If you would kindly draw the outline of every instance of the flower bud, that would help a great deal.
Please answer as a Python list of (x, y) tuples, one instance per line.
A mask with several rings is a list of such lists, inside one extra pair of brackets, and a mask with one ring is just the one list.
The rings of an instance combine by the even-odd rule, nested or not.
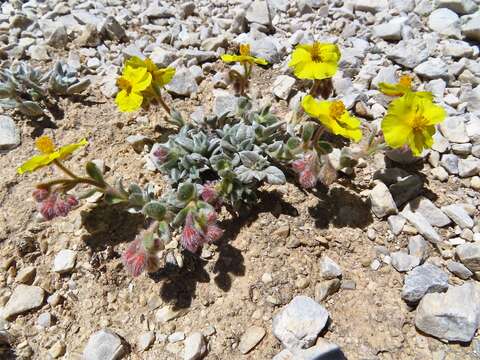
[(145, 269), (147, 265), (147, 254), (141, 243), (140, 239), (138, 238), (131, 242), (127, 249), (122, 256), (122, 261), (127, 270), (132, 276), (136, 277), (140, 275)]
[(33, 191), (32, 195), (36, 202), (40, 202), (44, 200), (49, 196), (49, 192), (47, 189), (41, 188), (37, 188)]

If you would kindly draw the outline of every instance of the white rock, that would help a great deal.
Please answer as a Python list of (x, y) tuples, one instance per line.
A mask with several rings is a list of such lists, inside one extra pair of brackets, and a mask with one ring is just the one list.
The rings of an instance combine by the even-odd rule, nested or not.
[(153, 343), (155, 339), (155, 334), (153, 331), (149, 331), (141, 334), (137, 337), (137, 347), (139, 351), (146, 351)]
[(414, 213), (407, 208), (404, 208), (400, 214), (405, 217), (417, 230), (420, 234), (424, 236), (427, 240), (433, 243), (438, 243), (442, 240), (440, 236), (430, 224), (422, 215), (418, 213)]
[(448, 78), (448, 70), (447, 66), (444, 61), (438, 58), (432, 58), (427, 61), (420, 64), (414, 68), (414, 72), (420, 76), (429, 79)]
[(451, 286), (446, 293), (433, 293), (425, 295), (418, 306), (415, 318), (415, 324), (418, 329), (428, 334), (441, 339), (450, 341), (469, 342), (471, 341), (480, 323), (480, 285), (473, 282), (468, 282), (460, 286)]
[(471, 229), (474, 225), (474, 221), (461, 205), (455, 204), (450, 204), (452, 205), (444, 206), (440, 209), (458, 225), (463, 229), (465, 228), (469, 228)]
[(56, 256), (54, 260), (54, 262), (52, 270), (55, 272), (60, 273), (66, 273), (71, 271), (75, 266), (76, 258), (77, 254), (76, 251), (66, 249), (62, 249)]
[(412, 255), (410, 255), (403, 251), (399, 251), (391, 253), (391, 263), (394, 268), (399, 272), (406, 272), (411, 270), (420, 264), (420, 258)]
[(4, 115), (0, 115), (0, 150), (10, 150), (16, 148), (21, 142), (20, 138), (20, 134), (12, 118), (8, 116)]
[(187, 68), (181, 68), (176, 71), (175, 75), (170, 83), (168, 83), (165, 87), (168, 91), (181, 96), (190, 96), (198, 91), (198, 86), (196, 81), (194, 77)]
[(246, 18), (248, 22), (252, 23), (256, 23), (267, 26), (271, 25), (270, 13), (267, 2), (264, 0), (254, 0), (250, 5), (246, 13)]
[(377, 217), (382, 218), (388, 215), (397, 214), (398, 210), (393, 198), (385, 184), (380, 182), (370, 191), (369, 197), (372, 207), (372, 211)]
[(354, 3), (354, 9), (358, 11), (362, 11), (376, 13), (381, 11), (386, 10), (389, 8), (389, 4), (387, 0), (355, 0)]
[(373, 32), (374, 35), (385, 40), (392, 40), (394, 41), (402, 39), (402, 30), (404, 22), (402, 19), (395, 18), (387, 23), (380, 24), (374, 27)]
[(446, 36), (450, 36), (454, 37), (459, 38), (461, 37), (460, 28), (460, 22), (459, 18), (457, 14), (450, 10), (445, 8), (433, 10), (428, 19), (428, 25), (432, 30), (437, 32), (442, 35)]
[(448, 275), (436, 266), (428, 263), (426, 263), (416, 268), (406, 275), (402, 293), (402, 298), (409, 303), (413, 303), (414, 304), (421, 300), (427, 293), (440, 292), (445, 292), (448, 288)]
[(274, 95), (281, 99), (286, 100), (289, 96), (292, 89), (296, 82), (294, 78), (290, 76), (286, 75), (279, 75), (275, 80), (273, 83), (273, 91)]
[(459, 116), (450, 116), (441, 123), (439, 127), (441, 132), (450, 142), (459, 143), (466, 143), (470, 141), (466, 131), (465, 123), (463, 118)]
[(173, 333), (168, 336), (168, 341), (171, 343), (173, 343), (181, 341), (185, 339), (185, 335), (184, 332), (178, 331)]
[(262, 340), (266, 333), (265, 329), (259, 326), (250, 326), (244, 333), (240, 338), (240, 342), (238, 348), (242, 354), (246, 354), (250, 351)]
[(207, 349), (205, 341), (203, 335), (199, 332), (194, 332), (189, 335), (185, 340), (185, 345), (183, 357), (184, 360), (197, 360), (201, 358), (206, 353)]
[(475, 158), (470, 156), (471, 157), (469, 157), (465, 159), (459, 159), (458, 167), (459, 169), (459, 176), (464, 178), (467, 177), (471, 177), (475, 175), (478, 175), (480, 170), (480, 159)]
[(287, 348), (308, 348), (314, 344), (319, 334), (325, 326), (329, 317), (328, 311), (322, 306), (309, 297), (303, 296), (296, 296), (293, 300), (275, 315), (273, 319), (273, 333), (282, 343)]
[(429, 54), (429, 50), (424, 40), (418, 39), (401, 40), (397, 45), (393, 47), (387, 52), (387, 56), (396, 63), (408, 68), (412, 69), (421, 63), (428, 59)]
[(119, 336), (115, 333), (109, 329), (103, 329), (90, 336), (83, 353), (83, 360), (117, 360), (122, 358), (125, 352), (125, 348)]
[(220, 116), (226, 113), (231, 114), (236, 114), (238, 102), (239, 98), (235, 96), (228, 91), (219, 89), (214, 89), (213, 93), (214, 99), (213, 111), (215, 115)]
[(427, 247), (427, 244), (423, 236), (419, 235), (414, 235), (416, 236), (412, 236), (409, 240), (408, 248), (409, 252), (410, 255), (415, 256), (421, 259), (422, 260), (424, 259)]
[(479, 42), (480, 40), (480, 15), (476, 15), (464, 24), (462, 25), (461, 29), (463, 33), (467, 39)]
[(43, 303), (45, 295), (43, 289), (37, 286), (31, 286), (20, 284), (14, 290), (3, 310), (3, 317), (8, 320), (18, 315), (26, 312), (40, 307)]
[(438, 0), (437, 5), (440, 8), (447, 8), (451, 10), (460, 15), (463, 15), (470, 14), (476, 11), (478, 8), (474, 1), (470, 0)]
[(422, 196), (419, 196), (413, 200), (408, 203), (405, 208), (414, 213), (419, 213), (433, 226), (439, 227), (443, 227), (451, 223), (451, 220), (434, 204), (428, 199)]
[(323, 279), (328, 280), (343, 276), (342, 275), (342, 271), (340, 267), (337, 263), (327, 256), (323, 256), (320, 260), (320, 273)]
[(449, 39), (442, 42), (442, 49), (443, 54), (447, 56), (451, 56), (455, 58), (470, 57), (473, 55), (473, 50), (472, 46), (468, 43), (460, 40)]
[(474, 273), (480, 271), (480, 244), (478, 241), (473, 243), (468, 243), (460, 245), (456, 248), (456, 252), (459, 259), (462, 263), (464, 265), (470, 270)]

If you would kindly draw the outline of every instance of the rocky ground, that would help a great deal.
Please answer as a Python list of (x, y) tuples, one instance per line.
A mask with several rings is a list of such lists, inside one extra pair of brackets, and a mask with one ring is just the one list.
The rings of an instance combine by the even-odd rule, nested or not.
[[(16, 112), (6, 111), (0, 117), (0, 260), (0, 358), (5, 359), (240, 359), (326, 359), (326, 354), (338, 359), (382, 359), (475, 359), (480, 357), (480, 283), (480, 225), (478, 221), (480, 178), (480, 13), (478, 0), (357, 0), (153, 1), (107, 0), (32, 1), (7, 0), (0, 5), (0, 55), (2, 68), (20, 59), (45, 69), (61, 58), (93, 82), (85, 95), (58, 100), (63, 113), (44, 121), (29, 120)], [(403, 154), (377, 155), (360, 163), (354, 174), (343, 174), (335, 185), (308, 194), (293, 184), (262, 188), (261, 204), (250, 216), (223, 224), (227, 231), (220, 244), (206, 246), (199, 258), (186, 254), (156, 274), (132, 278), (124, 271), (119, 257), (141, 225), (140, 219), (117, 208), (101, 206), (91, 199), (65, 217), (49, 222), (40, 222), (30, 195), (34, 184), (52, 173), (51, 169), (20, 176), (15, 168), (34, 153), (34, 139), (45, 133), (61, 145), (86, 137), (90, 144), (67, 163), (78, 171), (88, 159), (103, 162), (109, 181), (116, 177), (165, 187), (160, 175), (150, 171), (144, 159), (150, 142), (164, 139), (169, 130), (159, 109), (124, 115), (114, 105), (115, 79), (126, 56), (150, 56), (158, 65), (177, 67), (177, 77), (168, 87), (168, 102), (187, 116), (196, 111), (221, 113), (235, 104), (219, 55), (241, 43), (250, 43), (254, 54), (265, 58), (274, 65), (254, 72), (251, 95), (272, 106), (277, 115), (288, 118), (307, 86), (294, 79), (287, 65), (293, 46), (315, 40), (338, 43), (342, 53), (340, 70), (333, 79), (335, 92), (363, 122), (379, 123), (389, 102), (376, 88), (380, 81), (394, 82), (399, 73), (413, 74), (416, 88), (430, 91), (450, 115), (435, 134), (435, 145), (415, 164)]]

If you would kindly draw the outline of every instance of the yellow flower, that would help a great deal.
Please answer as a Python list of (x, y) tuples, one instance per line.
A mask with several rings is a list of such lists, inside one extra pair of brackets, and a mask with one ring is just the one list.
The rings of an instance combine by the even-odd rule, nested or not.
[(305, 112), (310, 116), (318, 119), (323, 126), (336, 135), (340, 135), (358, 142), (362, 137), (362, 133), (360, 129), (360, 120), (357, 118), (350, 115), (346, 109), (342, 101), (321, 101), (314, 99), (311, 95), (307, 95), (302, 100), (302, 106)]
[(425, 148), (430, 148), (433, 143), (433, 136), (436, 130), (435, 125), (443, 121), (446, 116), (445, 110), (432, 102), (432, 95), (428, 93), (407, 92), (406, 94), (390, 103), (387, 114), (383, 120), (381, 125), (385, 140), (388, 145), (393, 148), (398, 148), (407, 145), (415, 156), (419, 156)]
[(134, 68), (138, 68), (143, 67), (147, 69), (148, 73), (150, 73), (152, 78), (152, 85), (155, 85), (159, 87), (163, 87), (171, 81), (174, 76), (176, 72), (175, 68), (171, 67), (163, 68), (158, 68), (157, 66), (151, 59), (147, 58), (143, 60), (138, 57), (134, 56), (126, 62), (126, 66), (130, 66)]
[(412, 91), (412, 78), (408, 75), (402, 75), (397, 84), (392, 84), (381, 82), (378, 86), (380, 91), (384, 94), (390, 96), (399, 96), (403, 95), (408, 92)]
[(48, 165), (57, 159), (60, 160), (65, 158), (79, 148), (88, 144), (87, 139), (82, 139), (80, 142), (71, 144), (61, 147), (56, 150), (53, 142), (51, 138), (47, 136), (42, 136), (37, 139), (35, 143), (37, 148), (41, 154), (40, 155), (36, 155), (31, 158), (23, 164), (17, 170), (20, 175), (28, 171), (34, 171), (38, 169)]
[(303, 79), (319, 80), (332, 77), (336, 72), (338, 68), (338, 63), (341, 56), (338, 46), (334, 44), (314, 42), (313, 44), (298, 44), (292, 54), (291, 60), (288, 65), (289, 66), (294, 68), (294, 73), (298, 78)]
[(140, 67), (136, 68), (130, 65), (126, 64), (122, 72), (122, 76), (117, 79), (117, 85), (121, 90), (117, 95), (115, 101), (122, 112), (130, 112), (138, 109), (142, 106), (143, 98), (142, 91), (148, 88), (152, 81), (152, 75), (147, 71), (146, 67)]
[(243, 64), (248, 63), (252, 64), (255, 63), (261, 65), (266, 65), (269, 63), (264, 59), (251, 56), (250, 49), (250, 45), (248, 44), (241, 44), (239, 48), (240, 52), (240, 55), (234, 55), (226, 54), (221, 56), (222, 61), (229, 63), (232, 62), (239, 62)]

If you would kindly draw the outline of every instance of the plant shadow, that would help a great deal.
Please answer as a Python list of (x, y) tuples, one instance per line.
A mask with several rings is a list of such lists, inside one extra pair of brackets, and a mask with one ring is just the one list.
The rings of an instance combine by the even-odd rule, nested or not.
[[(233, 278), (245, 275), (244, 258), (240, 249), (233, 246), (229, 242), (235, 238), (243, 227), (255, 221), (261, 212), (270, 212), (278, 217), (282, 214), (293, 216), (298, 216), (297, 210), (289, 204), (283, 201), (279, 192), (275, 191), (264, 191), (259, 193), (259, 203), (249, 211), (222, 221), (218, 224), (226, 231), (217, 244), (218, 257), (212, 269), (213, 279), (217, 287), (226, 293), (232, 286)], [(205, 268), (209, 262), (194, 254), (184, 251), (184, 267), (180, 268), (168, 263), (159, 271), (148, 275), (156, 282), (162, 281), (160, 296), (164, 301), (172, 304), (174, 308), (179, 309), (188, 308), (191, 304), (196, 292), (198, 283), (208, 283), (212, 279)]]
[(336, 187), (329, 189), (320, 185), (312, 192), (319, 200), (316, 205), (308, 208), (309, 215), (314, 219), (316, 228), (327, 228), (331, 224), (338, 228), (348, 227), (357, 228), (364, 228), (373, 222), (373, 218), (371, 214), (371, 208), (369, 202), (363, 199), (359, 196), (343, 187)]
[(157, 283), (162, 281), (160, 292), (162, 300), (173, 305), (174, 310), (189, 308), (195, 296), (198, 283), (208, 283), (210, 280), (210, 276), (204, 268), (209, 262), (194, 254), (184, 251), (184, 266), (181, 268), (168, 263), (161, 269), (154, 273), (149, 274), (150, 278)]
[(129, 213), (122, 204), (111, 205), (105, 204), (99, 204), (89, 211), (82, 211), (81, 216), (82, 224), (89, 234), (83, 237), (84, 243), (94, 251), (100, 251), (109, 246), (114, 246), (124, 242), (128, 242), (133, 241), (138, 233), (139, 229), (143, 226), (145, 221), (143, 215)]

